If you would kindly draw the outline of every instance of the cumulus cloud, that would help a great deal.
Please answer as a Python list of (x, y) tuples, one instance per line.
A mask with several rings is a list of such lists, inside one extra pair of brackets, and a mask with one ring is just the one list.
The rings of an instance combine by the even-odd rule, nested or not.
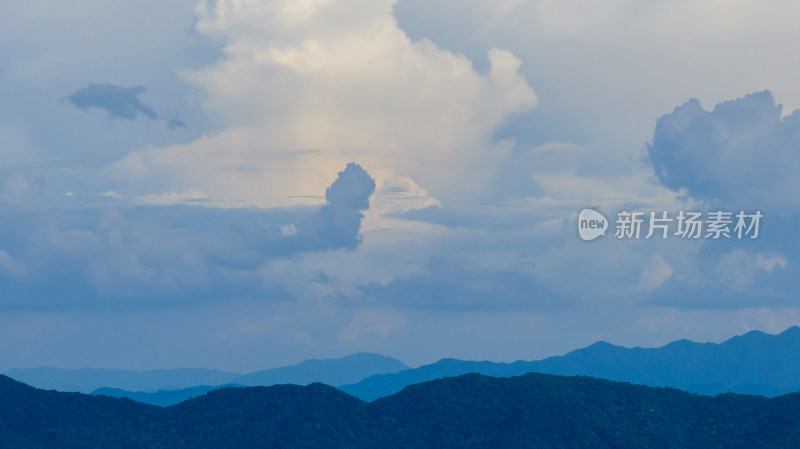
[(519, 70), (521, 61), (508, 51), (492, 48), (488, 53), (491, 68), (480, 74), (467, 57), (440, 48), (428, 40), (409, 40), (392, 15), (393, 0), (341, 0), (299, 3), (286, 0), (266, 3), (223, 0), (204, 3), (198, 10), (197, 31), (226, 38), (225, 58), (186, 77), (205, 93), (205, 108), (230, 125), (220, 132), (185, 145), (137, 151), (117, 163), (112, 173), (140, 183), (159, 175), (175, 184), (167, 189), (179, 191), (190, 185), (213, 193), (215, 199), (234, 199), (261, 206), (320, 203), (312, 197), (325, 187), (323, 174), (354, 159), (374, 175), (379, 189), (393, 176), (409, 177), (436, 198), (464, 199), (476, 196), (492, 177), (492, 168), (508, 155), (508, 145), (495, 145), (491, 134), (512, 115), (534, 108), (539, 100)]
[(337, 179), (326, 191), (326, 203), (312, 215), (289, 226), (265, 229), (249, 229), (250, 238), (266, 253), (272, 255), (284, 255), (304, 251), (320, 251), (344, 248), (355, 249), (361, 241), (359, 233), (364, 211), (369, 208), (369, 198), (375, 190), (375, 181), (359, 164), (349, 163), (343, 171), (339, 172)]
[(782, 105), (777, 105), (768, 90), (718, 104), (712, 111), (704, 110), (697, 99), (690, 100), (658, 120), (652, 142), (646, 146), (658, 180), (671, 189), (688, 188), (689, 194), (699, 199), (720, 201), (725, 204), (752, 207), (776, 206), (796, 208), (799, 204), (797, 193), (800, 189), (800, 179), (797, 175), (800, 171), (800, 110), (782, 118)]
[(800, 244), (796, 236), (796, 220), (800, 212), (796, 193), (800, 187), (796, 174), (800, 166), (800, 110), (783, 117), (781, 105), (777, 104), (768, 90), (718, 104), (710, 111), (705, 110), (696, 99), (690, 100), (659, 119), (651, 142), (646, 146), (657, 181), (679, 194), (698, 201), (694, 210), (725, 210), (735, 215), (740, 209), (753, 214), (757, 209), (763, 213), (758, 239), (732, 239), (725, 241), (697, 242), (695, 254), (682, 262), (691, 262), (695, 268), (685, 271), (678, 262), (643, 271), (642, 276), (662, 273), (661, 282), (656, 282), (646, 303), (688, 307), (733, 308), (760, 305), (785, 305), (796, 301), (797, 270), (790, 258)]
[(69, 102), (80, 109), (85, 111), (91, 108), (97, 108), (105, 110), (112, 117), (134, 121), (138, 112), (151, 119), (157, 119), (156, 113), (139, 99), (139, 95), (146, 92), (146, 88), (142, 86), (127, 88), (111, 84), (91, 84), (86, 87), (78, 90), (66, 97)]
[(310, 217), (296, 224), (293, 232), (288, 239), (290, 246), (316, 250), (325, 250), (339, 248), (353, 249), (361, 242), (359, 231), (363, 213), (369, 206), (369, 198), (375, 190), (375, 183), (371, 176), (360, 166), (354, 163), (349, 163), (344, 171), (339, 172), (337, 180), (326, 190), (326, 197), (327, 203)]

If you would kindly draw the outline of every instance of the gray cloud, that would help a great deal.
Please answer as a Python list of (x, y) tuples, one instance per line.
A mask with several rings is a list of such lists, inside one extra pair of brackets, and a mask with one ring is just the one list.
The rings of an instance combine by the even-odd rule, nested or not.
[(716, 105), (712, 111), (704, 110), (697, 99), (693, 99), (658, 119), (652, 143), (646, 146), (658, 179), (666, 186), (672, 189), (688, 188), (690, 195), (696, 198), (752, 207), (779, 206), (799, 206), (800, 202), (797, 193), (800, 189), (800, 120), (800, 110), (786, 117), (781, 118), (782, 106), (776, 104), (770, 92), (764, 91)]
[(326, 250), (341, 247), (351, 249), (355, 248), (361, 241), (359, 234), (360, 224), (363, 217), (363, 211), (369, 208), (369, 198), (375, 190), (375, 182), (363, 168), (354, 163), (349, 163), (343, 172), (339, 172), (337, 180), (326, 190), (326, 199), (328, 203), (307, 219), (298, 223), (296, 227), (297, 233), (291, 237), (291, 244), (306, 248), (310, 250)]
[(163, 304), (241, 299), (280, 301), (294, 298), (283, 286), (283, 279), (266, 276), (258, 270), (267, 261), (306, 252), (358, 247), (361, 220), (375, 186), (371, 177), (357, 164), (349, 164), (327, 191), (328, 204), (315, 210), (307, 207), (274, 209), (225, 209), (187, 205), (127, 208), (92, 208), (61, 212), (49, 209), (43, 199), (43, 183), (20, 171), (0, 171), (0, 286), (4, 292), (0, 300), (0, 308), (99, 308), (148, 307)]
[(326, 191), (327, 203), (310, 216), (297, 222), (290, 228), (283, 227), (255, 228), (251, 227), (248, 231), (250, 238), (265, 254), (273, 256), (282, 256), (302, 251), (318, 251), (333, 250), (341, 248), (354, 249), (360, 244), (361, 238), (359, 234), (363, 211), (369, 207), (369, 198), (375, 190), (375, 182), (365, 170), (357, 164), (349, 163), (343, 171), (339, 172), (338, 177)]
[(188, 128), (188, 125), (183, 121), (179, 119), (171, 119), (167, 121), (167, 126), (172, 130), (180, 129), (184, 129)]
[(424, 273), (394, 279), (386, 284), (372, 283), (362, 286), (362, 292), (366, 298), (395, 307), (425, 309), (484, 309), (491, 310), (514, 309), (549, 309), (561, 307), (572, 304), (561, 295), (542, 285), (534, 274), (523, 270), (489, 270), (468, 264), (465, 259), (454, 256), (440, 256), (430, 257)]
[(105, 110), (112, 117), (134, 120), (138, 112), (151, 119), (157, 119), (156, 113), (139, 99), (139, 95), (146, 92), (146, 88), (142, 86), (127, 88), (111, 84), (91, 84), (86, 87), (78, 90), (66, 97), (69, 102), (80, 109), (85, 111), (93, 107)]
[(686, 188), (690, 197), (704, 201), (709, 209), (733, 212), (761, 210), (763, 214), (758, 239), (705, 242), (693, 257), (697, 271), (694, 275), (673, 277), (653, 292), (646, 304), (704, 308), (733, 308), (763, 306), (789, 306), (797, 302), (798, 266), (792, 257), (800, 246), (796, 231), (796, 219), (800, 213), (800, 199), (797, 195), (800, 187), (800, 110), (782, 118), (782, 106), (776, 103), (768, 90), (718, 104), (710, 111), (704, 110), (697, 99), (692, 99), (658, 119), (652, 142), (646, 146), (658, 181), (672, 190)]

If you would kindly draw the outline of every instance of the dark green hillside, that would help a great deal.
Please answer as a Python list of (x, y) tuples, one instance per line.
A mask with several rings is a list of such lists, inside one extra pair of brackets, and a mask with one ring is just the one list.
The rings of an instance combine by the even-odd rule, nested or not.
[(472, 374), (409, 386), (398, 394), (368, 403), (322, 384), (220, 389), (165, 409), (136, 403), (131, 400), (38, 390), (0, 376), (0, 447), (9, 449), (136, 448), (204, 449), (243, 448), (646, 448), (758, 449), (800, 447), (800, 395), (794, 394), (771, 399), (743, 395), (700, 396), (672, 389), (653, 388), (584, 377), (567, 377), (539, 374), (500, 378)]
[[(36, 389), (0, 375), (0, 442), (8, 441), (9, 447), (33, 448), (46, 447), (59, 447), (64, 449), (93, 447), (107, 449), (140, 447), (156, 434), (153, 428), (159, 417), (160, 408), (134, 402), (130, 400), (91, 396), (78, 393), (64, 393)], [(165, 447), (158, 444), (152, 444), (147, 447)]]
[(294, 385), (279, 385), (268, 387), (234, 388), (211, 391), (207, 395), (164, 409), (165, 425), (168, 429), (178, 429), (182, 439), (190, 448), (290, 447), (294, 448), (359, 447), (373, 439), (365, 403), (332, 387), (321, 384), (312, 384), (306, 387)]

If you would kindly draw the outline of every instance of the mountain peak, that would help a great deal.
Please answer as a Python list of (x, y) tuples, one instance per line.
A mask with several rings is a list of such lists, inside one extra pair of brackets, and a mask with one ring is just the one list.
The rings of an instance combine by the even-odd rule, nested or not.
[(800, 360), (795, 356), (800, 342), (800, 327), (791, 327), (778, 336), (758, 331), (752, 331), (720, 343), (699, 343), (684, 339), (678, 340), (658, 348), (624, 347), (601, 341), (563, 355), (530, 362), (519, 361), (512, 364), (461, 361), (453, 359), (443, 359), (436, 363), (397, 373), (367, 378), (357, 384), (342, 386), (344, 391), (369, 401), (395, 393), (414, 383), (473, 372), (500, 377), (514, 376), (530, 372), (537, 372), (561, 375), (582, 375), (654, 386), (667, 386), (702, 394), (718, 394), (728, 392), (773, 396), (800, 390)]
[(310, 359), (294, 365), (250, 373), (232, 380), (233, 383), (250, 386), (265, 386), (284, 383), (289, 383), (303, 385), (319, 382), (335, 386), (356, 382), (373, 375), (397, 372), (409, 368), (397, 359), (373, 353), (355, 353), (344, 357), (333, 359)]
[(800, 326), (795, 326), (788, 327), (786, 330), (779, 334), (777, 334), (781, 336), (796, 337), (800, 338)]

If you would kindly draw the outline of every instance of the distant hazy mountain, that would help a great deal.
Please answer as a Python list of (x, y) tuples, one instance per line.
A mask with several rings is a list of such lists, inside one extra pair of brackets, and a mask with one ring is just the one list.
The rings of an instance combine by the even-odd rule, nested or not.
[(318, 382), (335, 386), (357, 382), (365, 378), (376, 374), (393, 373), (410, 368), (396, 359), (376, 354), (364, 353), (358, 353), (344, 357), (335, 359), (310, 359), (295, 365), (251, 373), (232, 379), (232, 383), (249, 386), (265, 386), (288, 383), (302, 385)]
[(137, 371), (86, 368), (74, 370), (65, 370), (48, 367), (9, 370), (5, 375), (34, 387), (62, 391), (100, 394), (116, 397), (128, 397), (136, 400), (147, 399), (141, 402), (162, 405), (171, 405), (191, 397), (195, 397), (221, 385), (265, 386), (288, 383), (302, 385), (319, 382), (335, 386), (357, 382), (367, 377), (377, 374), (396, 372), (410, 368), (396, 359), (376, 354), (358, 353), (336, 359), (310, 359), (295, 365), (251, 373), (246, 375), (216, 370), (184, 369)]
[(716, 394), (728, 392), (773, 396), (800, 390), (800, 328), (792, 327), (777, 336), (755, 331), (728, 340), (720, 344), (702, 343), (680, 340), (659, 348), (626, 348), (602, 342), (559, 356), (531, 362), (520, 361), (511, 363), (475, 362), (447, 359), (428, 365), (396, 373), (372, 376), (355, 384), (340, 386), (341, 390), (368, 401), (393, 394), (412, 384), (440, 378), (472, 373), (506, 377), (532, 372), (566, 375), (584, 375), (653, 386), (667, 386), (701, 394)]
[(142, 403), (164, 407), (177, 404), (184, 401), (195, 397), (204, 395), (210, 391), (222, 388), (230, 388), (243, 387), (232, 383), (219, 386), (198, 386), (174, 390), (161, 390), (154, 392), (135, 391), (135, 392), (114, 388), (99, 388), (90, 394), (97, 396), (107, 396), (117, 398), (127, 398)]
[[(323, 360), (311, 359), (296, 365), (251, 373), (243, 376), (235, 375), (225, 385), (203, 385), (177, 389), (158, 388), (158, 391), (143, 391), (122, 388), (104, 387), (91, 391), (91, 395), (101, 395), (119, 398), (127, 398), (147, 404), (162, 406), (170, 406), (219, 388), (239, 386), (268, 386), (278, 384), (292, 384), (305, 385), (315, 382), (320, 382), (335, 386), (355, 382), (375, 374), (396, 372), (409, 368), (401, 362), (395, 359), (375, 354), (359, 353), (337, 359), (329, 359)], [(48, 387), (56, 390), (65, 391), (58, 388)], [(14, 371), (8, 377), (13, 377)]]
[(83, 368), (85, 369), (68, 370), (46, 367), (27, 369), (14, 369), (4, 374), (14, 379), (39, 388), (70, 392), (89, 393), (99, 388), (105, 387), (122, 389), (132, 391), (149, 391), (179, 389), (200, 385), (219, 385), (229, 383), (241, 374), (216, 370), (196, 369), (179, 369), (138, 371)]
[(512, 378), (494, 378), (473, 374), (414, 385), (393, 396), (367, 403), (323, 384), (220, 389), (171, 407), (159, 408), (122, 399), (38, 390), (0, 375), (0, 447), (7, 449), (152, 448), (189, 449), (218, 449), (259, 447), (304, 449), (329, 448), (438, 448), (528, 448), (535, 449), (566, 448), (784, 449), (796, 447), (800, 437), (800, 393), (769, 399), (752, 396), (723, 395), (718, 397), (698, 396), (672, 389), (653, 388), (584, 377), (565, 377), (534, 373)]

